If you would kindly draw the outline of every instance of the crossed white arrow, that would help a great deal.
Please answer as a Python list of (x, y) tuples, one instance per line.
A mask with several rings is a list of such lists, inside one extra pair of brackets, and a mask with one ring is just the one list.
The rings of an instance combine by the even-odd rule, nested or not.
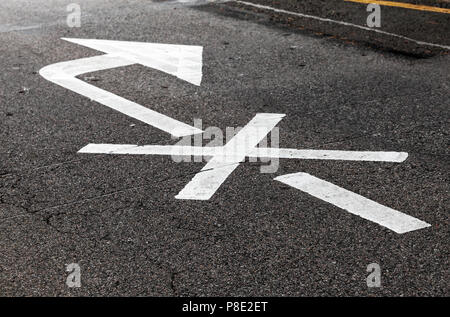
[[(65, 40), (105, 52), (106, 55), (98, 56), (50, 65), (41, 69), (40, 74), (48, 80), (118, 111), (178, 137), (202, 133), (203, 131), (116, 95), (84, 82), (74, 77), (84, 73), (124, 66), (138, 63), (170, 74), (196, 85), (200, 85), (202, 74), (202, 47), (192, 46), (99, 40), (66, 39)], [(400, 152), (334, 151), (328, 150), (306, 150), (275, 148), (257, 148), (258, 145), (286, 115), (280, 114), (259, 113), (225, 145), (221, 147), (172, 146), (150, 145), (145, 146), (106, 144), (90, 144), (81, 149), (78, 153), (153, 155), (205, 156), (211, 158), (201, 171), (184, 187), (175, 198), (180, 199), (209, 200), (224, 182), (246, 157), (301, 159), (338, 160), (393, 162), (403, 162), (408, 157), (408, 153)], [(276, 177), (275, 179), (348, 211), (363, 218), (379, 224), (398, 233), (403, 233), (431, 226), (425, 222), (375, 202), (345, 189), (305, 173), (297, 173)]]

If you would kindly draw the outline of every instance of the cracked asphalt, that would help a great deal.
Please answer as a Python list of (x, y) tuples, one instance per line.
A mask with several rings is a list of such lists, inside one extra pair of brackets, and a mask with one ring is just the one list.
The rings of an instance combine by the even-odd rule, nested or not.
[[(448, 51), (399, 41), (349, 29), (334, 28), (326, 24), (227, 3), (205, 1), (77, 0), (82, 9), (81, 28), (68, 28), (66, 6), (73, 1), (41, 0), (3, 0), (0, 4), (0, 247), (0, 296), (449, 296), (449, 123), (450, 63)], [(82, 75), (80, 79), (191, 125), (195, 117), (203, 119), (203, 125), (222, 128), (244, 126), (259, 112), (287, 114), (279, 124), (281, 148), (409, 152), (409, 158), (402, 163), (282, 160), (275, 174), (260, 174), (260, 163), (243, 162), (209, 201), (186, 201), (173, 198), (206, 163), (174, 163), (170, 157), (77, 154), (87, 143), (144, 144), (175, 144), (170, 135), (45, 80), (37, 72), (49, 64), (102, 54), (60, 39), (64, 37), (197, 45), (203, 46), (203, 80), (200, 88), (139, 64)], [(277, 176), (303, 171), (432, 224), (428, 228), (401, 235), (273, 180)], [(420, 40), (449, 46), (449, 15), (384, 8), (383, 29)], [(363, 5), (332, 1), (333, 10), (325, 10), (314, 1), (257, 1), (253, 2), (320, 16), (333, 17), (360, 24), (367, 14)], [(382, 288), (368, 288), (366, 267), (373, 262), (381, 266)], [(77, 262), (81, 268), (81, 288), (68, 288), (66, 265)], [(410, 26), (413, 20), (421, 27)]]

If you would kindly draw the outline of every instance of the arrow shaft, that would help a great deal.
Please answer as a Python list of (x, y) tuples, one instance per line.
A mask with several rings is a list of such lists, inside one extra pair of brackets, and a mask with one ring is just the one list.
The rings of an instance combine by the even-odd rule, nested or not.
[(40, 74), (46, 79), (58, 85), (77, 93), (117, 111), (178, 137), (200, 133), (202, 133), (201, 130), (186, 124), (121, 97), (85, 82), (76, 78), (76, 76), (86, 73), (115, 68), (135, 64), (135, 62), (113, 54), (108, 54), (97, 56), (59, 63), (47, 66), (40, 70)]

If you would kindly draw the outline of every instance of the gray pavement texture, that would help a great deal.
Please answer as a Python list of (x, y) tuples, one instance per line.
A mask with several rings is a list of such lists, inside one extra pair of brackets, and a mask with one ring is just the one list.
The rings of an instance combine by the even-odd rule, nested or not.
[[(240, 3), (231, 1), (223, 4), (220, 8), (232, 16), (252, 15), (261, 23), (286, 27), (304, 34), (313, 34), (322, 38), (335, 39), (351, 44), (363, 45), (374, 48), (415, 57), (428, 57), (440, 54), (448, 54), (448, 50), (433, 46), (419, 45), (415, 42), (396, 37), (358, 29), (353, 27), (331, 23), (324, 23), (313, 19), (301, 18), (286, 14), (259, 9)], [(385, 32), (398, 35), (415, 40), (429, 43), (450, 46), (450, 14), (432, 12), (385, 6), (380, 7), (380, 17), (381, 27), (376, 29)], [(365, 26), (367, 19), (367, 4), (350, 2), (342, 0), (288, 0), (284, 1), (262, 0), (251, 0), (246, 2), (309, 15)], [(440, 1), (412, 1), (411, 3), (445, 8), (449, 7), (449, 3)]]
[[(450, 57), (441, 51), (428, 58), (416, 58), (337, 40), (267, 23), (262, 24), (246, 13), (229, 15), (222, 4), (155, 2), (140, 0), (76, 0), (82, 7), (82, 27), (69, 29), (65, 22), (67, 4), (74, 1), (38, 0), (0, 1), (0, 250), (0, 296), (408, 296), (449, 296), (449, 225), (448, 221), (449, 165), (449, 121)], [(101, 53), (60, 40), (64, 37), (87, 38), (195, 45), (204, 46), (203, 82), (199, 88), (160, 72), (137, 65), (88, 74), (84, 77), (95, 85), (187, 123), (201, 117), (205, 126), (230, 127), (243, 126), (258, 112), (286, 113), (280, 124), (280, 147), (350, 150), (403, 151), (410, 155), (402, 164), (361, 162), (282, 160), (276, 174), (259, 174), (259, 163), (242, 163), (210, 201), (181, 201), (173, 198), (205, 163), (175, 163), (168, 157), (144, 156), (117, 156), (76, 154), (87, 143), (148, 144), (174, 144), (169, 135), (47, 81), (37, 73), (43, 66)], [(273, 180), (277, 176), (304, 171), (432, 224), (429, 228), (400, 235)], [(81, 267), (82, 288), (67, 288), (65, 264), (78, 263)], [(369, 263), (379, 263), (382, 271), (382, 288), (366, 287), (367, 267)]]

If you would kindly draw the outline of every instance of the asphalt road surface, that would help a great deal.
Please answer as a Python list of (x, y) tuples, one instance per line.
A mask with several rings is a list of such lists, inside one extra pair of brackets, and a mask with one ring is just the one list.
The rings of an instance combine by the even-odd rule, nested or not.
[[(366, 4), (337, 1), (285, 1), (260, 0), (251, 2), (313, 17), (305, 17), (234, 2), (119, 0), (2, 0), (0, 9), (0, 296), (432, 296), (449, 296), (449, 130), (450, 58), (448, 54), (450, 14), (386, 6), (381, 7), (382, 34), (351, 25), (366, 26)], [(275, 173), (260, 173), (263, 163), (246, 160), (233, 171), (209, 200), (175, 199), (206, 162), (175, 162), (170, 156), (93, 154), (77, 152), (89, 144), (173, 145), (178, 142), (168, 133), (44, 78), (38, 72), (47, 65), (105, 54), (61, 38), (92, 39), (203, 46), (201, 86), (141, 64), (102, 69), (77, 76), (84, 82), (189, 125), (202, 118), (203, 127), (244, 127), (259, 113), (286, 114), (279, 123), (279, 147), (296, 149), (400, 152), (409, 154), (404, 162), (281, 159)], [(427, 223), (427, 227), (401, 234), (275, 179), (291, 173), (306, 173)], [(81, 27), (68, 27), (66, 6), (75, 1), (81, 8)], [(80, 267), (81, 287), (68, 287), (66, 265), (74, 263)], [(367, 266), (373, 263), (380, 265), (380, 287), (369, 287)], [(430, 6), (449, 8), (447, 1), (412, 1)], [(353, 24), (348, 26), (316, 18), (320, 17)], [(345, 196), (345, 203), (353, 203), (353, 196)], [(134, 56), (139, 53), (137, 48), (126, 53)], [(365, 203), (359, 211), (367, 212)]]

